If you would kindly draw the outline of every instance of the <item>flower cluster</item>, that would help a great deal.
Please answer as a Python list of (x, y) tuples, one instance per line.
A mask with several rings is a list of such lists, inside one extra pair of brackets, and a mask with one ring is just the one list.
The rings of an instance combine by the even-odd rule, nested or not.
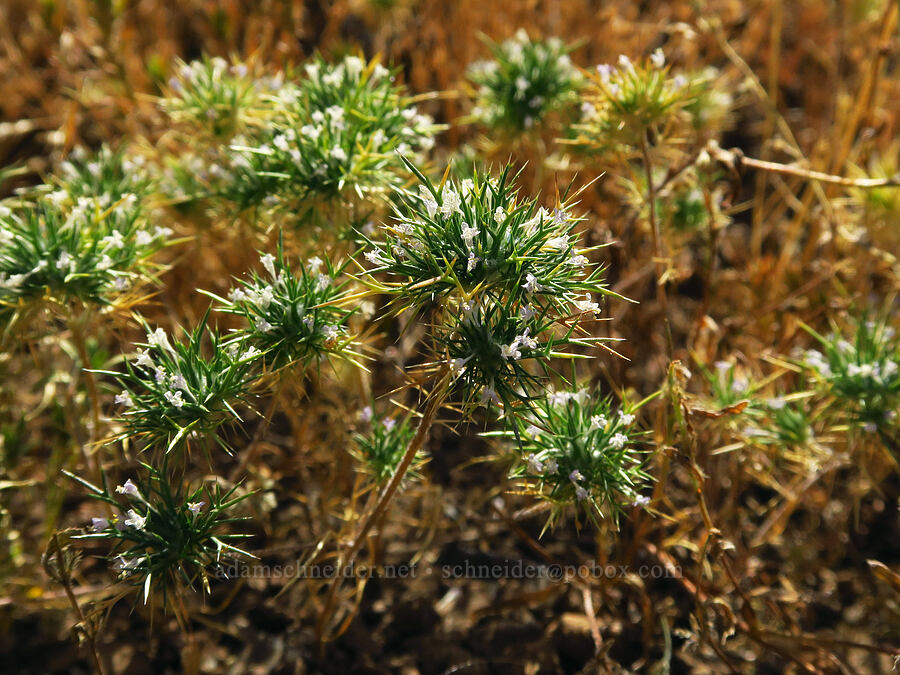
[(74, 206), (84, 198), (95, 199), (103, 210), (116, 205), (118, 209), (131, 208), (142, 211), (144, 197), (153, 191), (154, 185), (153, 172), (145, 157), (124, 146), (114, 150), (104, 145), (96, 154), (89, 154), (81, 147), (74, 149), (69, 158), (60, 164), (58, 175), (52, 177), (50, 199), (56, 203), (68, 207)]
[(870, 431), (883, 430), (896, 426), (897, 411), (900, 404), (900, 344), (893, 328), (884, 321), (859, 320), (856, 324), (852, 341), (848, 340), (837, 330), (829, 337), (822, 336), (811, 329), (806, 329), (821, 343), (822, 351), (808, 349), (803, 358), (804, 364), (815, 373), (816, 379), (823, 384), (844, 410), (849, 412), (851, 421), (865, 425)]
[(79, 539), (102, 540), (113, 544), (109, 557), (122, 580), (142, 588), (145, 604), (152, 589), (162, 589), (164, 593), (171, 588), (192, 587), (199, 578), (205, 590), (209, 592), (208, 574), (230, 557), (251, 556), (228, 542), (251, 536), (227, 532), (231, 524), (245, 519), (228, 516), (228, 511), (250, 494), (237, 495), (237, 485), (224, 492), (218, 484), (189, 490), (180, 483), (175, 485), (161, 472), (144, 463), (149, 477), (136, 483), (130, 478), (112, 492), (104, 481), (102, 489), (70, 473), (64, 472), (89, 490), (91, 498), (105, 503), (114, 514), (94, 517), (87, 533), (75, 536)]
[(46, 299), (62, 302), (76, 299), (89, 304), (109, 304), (118, 295), (152, 273), (151, 255), (170, 241), (171, 229), (159, 227), (147, 229), (140, 215), (137, 196), (130, 192), (113, 203), (99, 198), (83, 196), (69, 206), (67, 192), (57, 201), (58, 191), (38, 198), (37, 202), (6, 205), (0, 204), (0, 305), (11, 307), (23, 302)]
[(575, 102), (584, 80), (571, 62), (569, 55), (573, 48), (564, 44), (556, 37), (543, 41), (532, 41), (522, 29), (513, 37), (499, 44), (488, 43), (494, 60), (476, 62), (469, 67), (468, 78), (477, 87), (476, 104), (471, 116), (487, 126), (502, 131), (518, 134), (544, 122), (549, 114)]
[(165, 97), (161, 102), (162, 109), (175, 121), (205, 134), (211, 139), (226, 140), (245, 128), (248, 122), (254, 115), (254, 109), (263, 107), (262, 93), (279, 90), (284, 82), (284, 75), (279, 73), (273, 77), (262, 79), (254, 79), (247, 64), (239, 62), (229, 63), (220, 57), (206, 58), (188, 63), (177, 61), (174, 75), (169, 79)]
[(647, 504), (648, 498), (641, 493), (651, 479), (642, 468), (642, 452), (637, 446), (639, 433), (635, 428), (635, 408), (623, 407), (615, 411), (609, 398), (598, 397), (584, 390), (550, 392), (530, 412), (509, 418), (510, 429), (501, 434), (518, 439), (518, 452), (511, 476), (521, 480), (525, 487), (559, 507), (574, 503), (583, 508), (590, 519), (608, 514), (616, 517), (626, 506)]
[[(377, 483), (382, 483), (390, 479), (400, 462), (416, 431), (409, 414), (398, 419), (386, 416), (380, 416), (373, 412), (372, 407), (367, 406), (360, 413), (361, 428), (353, 437), (352, 453), (359, 461), (364, 471), (372, 476)], [(423, 463), (424, 458), (421, 454), (414, 460), (412, 471)]]
[(474, 293), (497, 301), (513, 294), (527, 300), (534, 312), (548, 307), (566, 315), (596, 311), (599, 307), (586, 296), (609, 293), (602, 281), (602, 269), (591, 264), (587, 256), (594, 249), (578, 248), (574, 228), (582, 219), (572, 213), (574, 202), (559, 203), (552, 213), (539, 206), (536, 199), (519, 201), (510, 167), (506, 166), (496, 178), (474, 172), (471, 179), (457, 180), (449, 177), (437, 186), (410, 165), (420, 182), (418, 193), (409, 194), (395, 210), (393, 221), (383, 227), (384, 241), (365, 240), (372, 248), (364, 254), (373, 272), (384, 272), (390, 281), (387, 288), (415, 304), (441, 297), (469, 297)]
[(277, 369), (294, 363), (319, 363), (326, 355), (355, 359), (359, 356), (354, 350), (354, 343), (348, 334), (347, 321), (355, 310), (340, 306), (340, 301), (346, 294), (347, 280), (339, 280), (345, 266), (336, 267), (329, 261), (314, 257), (293, 271), (285, 259), (282, 244), (278, 245), (277, 255), (265, 254), (260, 258), (266, 274), (252, 273), (249, 279), (239, 280), (226, 299), (218, 298), (220, 311), (244, 316), (248, 325), (235, 336), (259, 354), (266, 366)]
[[(114, 377), (123, 388), (114, 400), (121, 410), (121, 420), (125, 427), (119, 439), (140, 438), (149, 446), (165, 444), (167, 452), (196, 436), (209, 437), (224, 448), (228, 449), (217, 431), (226, 421), (241, 422), (235, 406), (247, 402), (247, 391), (255, 378), (254, 367), (259, 355), (259, 351), (241, 341), (232, 341), (226, 345), (217, 333), (207, 326), (207, 314), (193, 332), (185, 331), (185, 340), (172, 343), (163, 329), (147, 330), (147, 341), (141, 344), (134, 359), (126, 362), (126, 372), (102, 372)], [(208, 357), (204, 343), (209, 340)]]
[(702, 78), (690, 78), (680, 74), (671, 76), (662, 51), (657, 49), (648, 59), (636, 63), (624, 55), (620, 55), (617, 66), (602, 64), (589, 74), (589, 83), (584, 92), (581, 122), (573, 126), (575, 138), (572, 142), (587, 151), (602, 151), (620, 144), (639, 145), (641, 136), (647, 129), (670, 122), (695, 102), (706, 81)]
[[(410, 194), (396, 207), (394, 220), (383, 228), (384, 240), (365, 239), (371, 248), (364, 255), (370, 265), (368, 286), (396, 297), (397, 308), (410, 308), (417, 312), (437, 311), (434, 333), (446, 359), (470, 403), (479, 398), (486, 402), (528, 401), (539, 373), (532, 372), (530, 361), (537, 365), (537, 371), (546, 373), (550, 357), (573, 356), (562, 351), (564, 347), (587, 346), (594, 342), (582, 325), (601, 311), (595, 295), (609, 293), (602, 281), (602, 270), (589, 262), (590, 249), (578, 249), (574, 227), (580, 219), (570, 213), (571, 203), (560, 203), (552, 213), (538, 206), (536, 200), (518, 201), (508, 166), (496, 179), (474, 173), (472, 178), (460, 181), (447, 177), (437, 186), (410, 165), (420, 181), (419, 192)], [(388, 280), (380, 283), (373, 275), (385, 276)]]
[(233, 178), (227, 196), (243, 206), (261, 203), (267, 199), (301, 206), (308, 200), (329, 200), (342, 197), (351, 189), (360, 200), (373, 192), (384, 191), (399, 184), (398, 169), (403, 168), (397, 156), (418, 157), (433, 146), (435, 133), (440, 129), (429, 116), (421, 113), (404, 88), (395, 84), (393, 73), (375, 61), (367, 63), (356, 56), (348, 56), (341, 62), (329, 64), (319, 57), (312, 59), (304, 68), (305, 76), (295, 85), (286, 88), (274, 99), (272, 121), (243, 143), (232, 145)]

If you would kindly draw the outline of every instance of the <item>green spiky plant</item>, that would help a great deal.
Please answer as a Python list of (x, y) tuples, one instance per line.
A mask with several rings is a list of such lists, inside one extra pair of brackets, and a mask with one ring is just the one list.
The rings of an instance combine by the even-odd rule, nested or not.
[(575, 49), (575, 45), (566, 45), (556, 37), (545, 40), (531, 40), (524, 30), (519, 30), (515, 36), (501, 43), (485, 40), (494, 59), (472, 63), (467, 72), (467, 77), (475, 88), (475, 103), (470, 117), (495, 132), (513, 135), (522, 134), (545, 123), (552, 113), (574, 106), (584, 81), (577, 68), (572, 64), (569, 54)]
[(104, 479), (101, 487), (67, 472), (68, 476), (86, 488), (91, 498), (107, 504), (106, 515), (93, 518), (88, 532), (74, 538), (104, 541), (111, 547), (107, 558), (117, 569), (119, 579), (141, 589), (144, 603), (156, 592), (162, 593), (164, 607), (169, 595), (193, 588), (198, 581), (206, 592), (210, 592), (209, 577), (220, 577), (220, 571), (230, 558), (254, 557), (231, 543), (251, 536), (228, 531), (233, 524), (247, 519), (230, 515), (230, 510), (251, 495), (239, 492), (238, 485), (224, 490), (219, 483), (202, 485), (192, 489), (179, 480), (173, 480), (167, 472), (142, 463), (146, 477), (127, 480), (112, 491)]

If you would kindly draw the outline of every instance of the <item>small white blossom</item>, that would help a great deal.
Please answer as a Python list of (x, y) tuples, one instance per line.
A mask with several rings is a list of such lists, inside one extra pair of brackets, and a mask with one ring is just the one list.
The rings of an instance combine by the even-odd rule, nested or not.
[(534, 474), (542, 474), (544, 467), (543, 463), (539, 460), (535, 454), (529, 454), (526, 459), (527, 464), (529, 473)]
[(637, 495), (632, 502), (634, 506), (639, 507), (644, 507), (650, 504), (651, 500), (650, 496), (642, 495)]
[(175, 391), (174, 393), (171, 391), (166, 391), (164, 395), (169, 404), (177, 408), (181, 408), (185, 403), (183, 399), (181, 391)]
[(635, 419), (635, 415), (627, 413), (622, 410), (618, 410), (618, 415), (620, 420), (623, 425), (629, 425), (633, 423)]
[(498, 206), (495, 210), (493, 216), (496, 223), (500, 224), (504, 222), (507, 216), (506, 212), (502, 206)]
[(169, 342), (166, 332), (161, 328), (157, 328), (156, 330), (148, 333), (147, 336), (147, 342), (149, 346), (167, 350), (172, 352), (172, 348)]
[(307, 263), (309, 272), (314, 275), (318, 275), (320, 270), (323, 263), (322, 259), (317, 256), (313, 256), (315, 257), (310, 258)]
[(276, 278), (275, 260), (275, 256), (270, 253), (261, 256), (260, 261), (264, 267), (271, 277)]
[(108, 519), (101, 517), (92, 517), (92, 528), (94, 532), (99, 532), (105, 530), (109, 527), (109, 523)]
[(459, 195), (451, 186), (445, 185), (442, 194), (441, 214), (445, 218), (449, 218), (452, 214), (461, 212), (460, 206), (461, 202)]
[(195, 516), (199, 515), (200, 511), (205, 504), (204, 500), (199, 502), (189, 502), (187, 505), (188, 510)]
[(539, 283), (534, 275), (529, 272), (526, 276), (526, 282), (521, 286), (529, 293), (534, 293), (543, 290), (543, 286)]
[(580, 486), (576, 486), (575, 491), (575, 496), (578, 501), (582, 501), (586, 500), (589, 496), (588, 491), (584, 487)]
[(610, 438), (609, 443), (610, 447), (616, 450), (620, 450), (624, 447), (628, 440), (628, 437), (624, 434), (620, 433), (616, 433)]
[(134, 497), (138, 499), (142, 498), (138, 489), (131, 479), (127, 479), (124, 485), (120, 485), (115, 488), (116, 493), (126, 495), (130, 497)]
[(607, 418), (603, 414), (591, 416), (590, 423), (589, 431), (605, 428), (608, 422)]
[(67, 269), (67, 268), (71, 270), (74, 269), (74, 258), (70, 253), (66, 251), (62, 251), (56, 264), (56, 268), (60, 270)]
[(583, 480), (584, 478), (580, 471), (576, 469), (571, 472), (568, 479), (572, 482), (577, 482)]
[(509, 345), (500, 345), (501, 356), (506, 360), (519, 360), (521, 357), (521, 352), (517, 349), (518, 345), (517, 341), (515, 341)]
[(142, 516), (132, 509), (129, 509), (127, 513), (127, 517), (124, 521), (125, 525), (128, 526), (133, 527), (138, 530), (142, 530), (145, 528), (147, 517)]
[(341, 162), (346, 161), (348, 157), (344, 149), (339, 146), (334, 146), (330, 153), (331, 157)]
[(257, 330), (263, 333), (267, 333), (273, 329), (273, 326), (264, 318), (259, 318), (256, 322), (255, 326)]
[(135, 406), (133, 399), (128, 391), (123, 391), (116, 396), (114, 401), (116, 405), (123, 405), (127, 408), (131, 408)]
[(663, 51), (660, 47), (651, 54), (650, 59), (651, 63), (655, 68), (660, 69), (664, 67), (665, 63), (665, 56)]
[(585, 293), (585, 299), (581, 300), (574, 300), (573, 304), (579, 312), (583, 314), (592, 313), (596, 314), (600, 312), (600, 309), (598, 303), (592, 301), (589, 293)]
[(135, 362), (136, 366), (147, 367), (153, 367), (153, 363), (151, 359), (147, 350), (138, 349), (138, 356)]

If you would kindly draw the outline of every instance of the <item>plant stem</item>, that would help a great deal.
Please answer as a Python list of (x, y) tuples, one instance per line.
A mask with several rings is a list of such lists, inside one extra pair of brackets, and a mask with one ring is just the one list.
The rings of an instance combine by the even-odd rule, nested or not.
[(437, 388), (429, 395), (423, 415), (416, 432), (388, 484), (384, 487), (375, 504), (350, 544), (339, 556), (336, 568), (338, 572), (330, 587), (326, 601), (316, 626), (316, 631), (320, 642), (324, 642), (325, 628), (334, 610), (340, 583), (340, 571), (351, 564), (373, 526), (380, 520), (400, 486), (405, 475), (416, 455), (422, 447), (441, 407), (445, 399), (449, 383), (446, 376), (449, 369), (445, 366), (439, 371)]
[(96, 637), (94, 627), (88, 620), (77, 600), (72, 589), (69, 571), (63, 558), (63, 554), (58, 537), (58, 533), (54, 533), (52, 540), (52, 545), (55, 550), (59, 580), (71, 605), (77, 614), (79, 622), (84, 628), (87, 643), (97, 675), (104, 675), (105, 672), (96, 647)]
[(670, 323), (669, 319), (668, 302), (664, 279), (664, 270), (662, 266), (663, 253), (660, 230), (656, 212), (656, 192), (652, 172), (652, 166), (647, 138), (648, 134), (646, 128), (641, 134), (640, 142), (643, 161), (646, 176), (653, 250), (654, 262), (656, 273), (656, 295), (663, 314), (666, 336), (667, 354), (670, 363), (674, 357), (674, 349)]

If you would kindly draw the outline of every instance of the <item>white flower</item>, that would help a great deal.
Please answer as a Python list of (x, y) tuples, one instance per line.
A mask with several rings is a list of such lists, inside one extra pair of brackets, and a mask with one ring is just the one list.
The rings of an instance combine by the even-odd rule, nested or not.
[(622, 410), (618, 410), (618, 416), (620, 420), (623, 425), (629, 425), (633, 423), (635, 419), (635, 415), (633, 414), (626, 413)]
[(673, 89), (678, 90), (682, 89), (687, 86), (688, 82), (687, 78), (682, 74), (677, 74), (672, 80)]
[(499, 224), (503, 223), (507, 216), (506, 212), (502, 206), (498, 206), (495, 210), (493, 216), (495, 221)]
[(570, 258), (568, 262), (572, 265), (579, 268), (583, 268), (589, 261), (587, 257), (583, 255), (579, 254), (575, 254), (573, 249), (573, 254)]
[(539, 284), (536, 278), (533, 274), (529, 273), (526, 276), (526, 282), (522, 286), (527, 292), (532, 293), (543, 290), (543, 286)]
[(591, 416), (589, 431), (605, 428), (608, 422), (607, 418), (603, 414)]
[(317, 141), (322, 131), (318, 127), (311, 125), (305, 125), (301, 127), (300, 132), (303, 136), (308, 138), (314, 142)]
[(127, 391), (123, 391), (116, 396), (114, 401), (116, 405), (123, 405), (127, 408), (131, 408), (134, 407), (134, 402), (129, 392)]
[(618, 65), (625, 70), (630, 70), (634, 68), (633, 64), (629, 58), (625, 54), (621, 54), (618, 58)]
[(109, 527), (109, 523), (108, 519), (100, 517), (92, 517), (92, 528), (94, 532), (99, 532), (104, 530)]
[(273, 329), (273, 326), (264, 318), (260, 318), (256, 321), (255, 328), (262, 333), (267, 333)]
[(588, 491), (584, 487), (580, 486), (576, 486), (575, 491), (575, 496), (578, 501), (582, 501), (586, 500), (589, 496)]
[(127, 517), (124, 521), (125, 525), (128, 526), (133, 527), (138, 530), (142, 530), (145, 528), (147, 517), (141, 516), (133, 509), (129, 509), (127, 513)]
[(106, 247), (121, 249), (126, 245), (122, 234), (117, 230), (113, 230), (109, 235), (101, 239), (101, 243)]
[(334, 146), (331, 150), (330, 154), (332, 158), (342, 162), (347, 160), (347, 155), (343, 148), (339, 146)]
[(574, 300), (573, 304), (582, 314), (591, 313), (598, 314), (600, 310), (598, 303), (592, 301), (589, 293), (585, 293), (585, 299), (581, 300)]
[(519, 313), (521, 320), (524, 322), (530, 321), (536, 314), (531, 304), (528, 303), (520, 308)]
[(374, 265), (379, 266), (384, 263), (380, 257), (380, 253), (377, 249), (372, 251), (368, 251), (363, 255), (370, 263)]
[(441, 214), (445, 219), (453, 214), (461, 212), (460, 206), (461, 202), (460, 198), (456, 191), (449, 185), (445, 185), (442, 194)]
[(172, 352), (172, 348), (169, 342), (166, 332), (161, 328), (157, 328), (155, 331), (147, 333), (147, 342), (149, 346), (167, 350)]
[(480, 232), (479, 228), (474, 227), (470, 227), (467, 223), (463, 223), (461, 234), (461, 236), (467, 248), (471, 249), (473, 244), (473, 240)]
[(239, 360), (243, 361), (251, 359), (255, 357), (261, 353), (256, 347), (251, 346), (241, 355)]
[(264, 310), (268, 309), (269, 305), (274, 301), (274, 292), (271, 286), (266, 286), (259, 291), (255, 299), (256, 303)]
[(650, 59), (651, 62), (654, 67), (660, 69), (664, 67), (665, 63), (665, 56), (662, 49), (658, 48), (651, 54)]
[(161, 367), (154, 367), (154, 378), (157, 384), (161, 384), (165, 381), (167, 377), (167, 373), (165, 369)]
[(517, 360), (521, 358), (521, 352), (517, 349), (518, 345), (517, 341), (515, 341), (509, 345), (500, 345), (501, 356), (506, 360)]
[(359, 419), (364, 422), (368, 423), (372, 419), (373, 415), (373, 411), (371, 406), (366, 406), (359, 412)]
[(283, 152), (287, 152), (289, 147), (288, 139), (283, 135), (277, 135), (273, 140), (273, 144), (275, 147)]
[(484, 387), (481, 398), (481, 403), (486, 403), (490, 402), (496, 405), (501, 405), (501, 401), (497, 393), (493, 388), (489, 387)]
[(580, 471), (576, 469), (571, 472), (568, 479), (572, 482), (577, 482), (583, 480), (584, 478)]
[(420, 196), (427, 211), (429, 217), (433, 218), (437, 212), (438, 206), (437, 202), (431, 192), (424, 186), (420, 186)]
[(651, 500), (650, 496), (642, 495), (637, 495), (632, 502), (634, 506), (639, 507), (644, 507), (650, 504)]
[(323, 263), (322, 259), (317, 256), (313, 256), (315, 257), (310, 258), (307, 263), (309, 272), (314, 275), (318, 275), (321, 267)]
[(515, 342), (520, 345), (526, 347), (530, 349), (537, 349), (538, 345), (537, 341), (529, 336), (530, 328), (526, 328), (522, 335), (520, 335), (515, 338)]
[(317, 278), (316, 285), (316, 290), (321, 291), (329, 287), (331, 283), (331, 279), (328, 275), (324, 274), (319, 274)]
[(74, 268), (74, 259), (72, 255), (66, 251), (62, 251), (56, 264), (56, 268), (62, 270), (68, 268), (71, 270)]
[(183, 407), (184, 403), (181, 391), (175, 391), (174, 393), (171, 391), (167, 391), (164, 395), (165, 399), (172, 405), (177, 408)]
[(187, 383), (184, 377), (180, 374), (175, 374), (170, 377), (170, 385), (176, 389), (182, 390), (186, 392), (189, 391)]
[(322, 327), (322, 333), (325, 338), (324, 344), (327, 346), (332, 346), (336, 340), (339, 334), (339, 331), (337, 327), (332, 325), (327, 325)]
[(201, 509), (205, 504), (204, 500), (199, 502), (189, 502), (187, 505), (188, 510), (192, 513), (192, 515), (196, 517), (200, 512)]
[(396, 424), (396, 420), (390, 418), (386, 418), (388, 419), (383, 420), (382, 424), (386, 431), (391, 431)]
[(101, 260), (96, 264), (96, 268), (101, 271), (105, 271), (109, 269), (114, 265), (113, 261), (107, 254), (103, 254)]
[(526, 459), (527, 464), (529, 473), (534, 474), (541, 474), (544, 468), (543, 463), (539, 460), (535, 454), (529, 454)]
[(451, 374), (455, 377), (457, 377), (463, 373), (465, 369), (466, 365), (467, 359), (459, 358), (455, 358), (450, 361), (450, 368)]
[(549, 248), (557, 250), (565, 250), (568, 246), (568, 237), (564, 236), (560, 236), (548, 240), (545, 245)]
[(148, 367), (152, 367), (153, 363), (151, 359), (147, 350), (138, 349), (138, 356), (135, 363), (138, 366)]
[(545, 468), (546, 472), (550, 474), (557, 474), (559, 469), (557, 459), (549, 459), (545, 464)]
[(242, 301), (246, 299), (247, 297), (246, 293), (240, 288), (236, 287), (231, 290), (228, 297), (232, 303), (237, 303)]
[(611, 76), (614, 70), (612, 66), (608, 64), (599, 64), (595, 67), (601, 79), (604, 84), (608, 84)]
[(477, 264), (481, 259), (475, 256), (474, 252), (470, 252), (467, 261), (467, 273), (472, 272), (477, 265)]
[(624, 447), (628, 440), (628, 437), (624, 434), (620, 433), (616, 433), (610, 438), (609, 443), (610, 447), (616, 450), (620, 450)]
[(134, 497), (141, 500), (142, 498), (138, 489), (131, 479), (127, 479), (124, 485), (120, 485), (115, 488), (116, 493), (126, 495), (130, 497)]
[(271, 277), (276, 278), (275, 260), (275, 256), (270, 253), (261, 256), (260, 261)]

